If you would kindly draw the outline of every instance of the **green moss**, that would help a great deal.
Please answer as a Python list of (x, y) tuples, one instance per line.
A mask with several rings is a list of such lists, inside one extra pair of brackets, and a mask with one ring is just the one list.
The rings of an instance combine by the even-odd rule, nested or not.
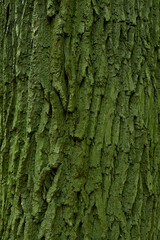
[(84, 240), (147, 239), (160, 239), (159, 220), (160, 201), (159, 180), (160, 153), (159, 104), (159, 25), (160, 21), (159, 6), (159, 0), (147, 1), (100, 0), (74, 1), (55, 0), (41, 1), (0, 1), (0, 149), (0, 239), (5, 240), (12, 239), (23, 240), (54, 240), (59, 239)]

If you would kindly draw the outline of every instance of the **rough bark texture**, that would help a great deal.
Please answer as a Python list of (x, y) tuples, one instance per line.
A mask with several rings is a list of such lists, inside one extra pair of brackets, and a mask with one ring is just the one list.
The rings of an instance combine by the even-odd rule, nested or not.
[(160, 101), (160, 0), (47, 0), (0, 0), (0, 157), (0, 240), (7, 240), (143, 240), (160, 240), (160, 127), (159, 123)]

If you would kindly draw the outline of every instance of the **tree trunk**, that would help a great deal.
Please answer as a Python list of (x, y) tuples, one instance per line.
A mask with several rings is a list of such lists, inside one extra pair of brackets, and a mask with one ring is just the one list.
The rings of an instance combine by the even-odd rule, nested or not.
[(0, 240), (7, 240), (147, 240), (160, 240), (160, 127), (159, 123), (160, 101), (160, 0), (76, 0), (20, 0), (0, 0), (0, 157)]

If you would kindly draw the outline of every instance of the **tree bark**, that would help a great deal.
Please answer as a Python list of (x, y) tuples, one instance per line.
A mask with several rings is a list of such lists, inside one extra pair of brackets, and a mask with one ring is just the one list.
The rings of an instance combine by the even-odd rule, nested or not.
[(160, 114), (160, 0), (78, 0), (47, 0), (0, 0), (0, 240), (7, 240), (114, 240), (160, 240)]

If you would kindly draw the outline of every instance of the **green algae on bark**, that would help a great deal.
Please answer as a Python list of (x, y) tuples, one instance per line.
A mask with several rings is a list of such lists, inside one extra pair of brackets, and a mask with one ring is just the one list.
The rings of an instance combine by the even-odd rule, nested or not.
[(160, 63), (160, 0), (145, 1), (83, 0), (79, 1), (49, 0), (36, 1), (0, 0), (0, 187), (0, 239), (5, 240), (57, 240), (61, 239), (78, 240), (125, 240), (155, 240), (160, 238), (160, 190), (159, 186), (160, 178), (159, 170), (160, 164), (160, 129), (159, 125), (160, 103), (160, 79), (159, 75)]

